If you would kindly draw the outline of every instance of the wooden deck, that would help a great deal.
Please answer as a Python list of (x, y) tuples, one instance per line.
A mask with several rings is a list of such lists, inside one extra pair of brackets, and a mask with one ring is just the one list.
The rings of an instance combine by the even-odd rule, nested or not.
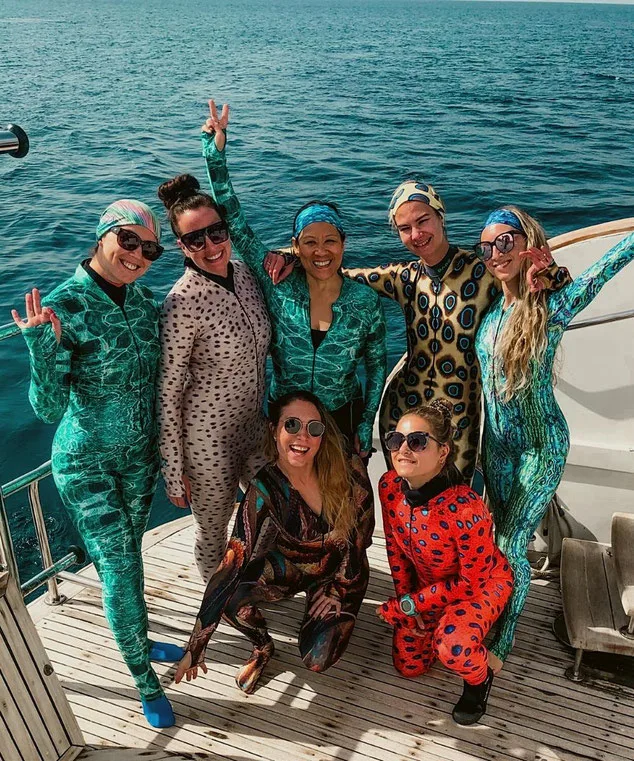
[[(393, 592), (382, 538), (377, 538), (371, 550), (372, 579), (352, 640), (343, 661), (323, 675), (305, 670), (296, 651), (296, 634), (304, 606), (301, 598), (273, 606), (267, 617), (278, 650), (254, 696), (244, 696), (234, 684), (234, 673), (250, 652), (245, 639), (223, 623), (212, 639), (207, 656), (209, 673), (192, 683), (171, 685), (172, 667), (156, 664), (177, 717), (177, 726), (163, 731), (152, 730), (144, 720), (131, 679), (119, 655), (104, 620), (97, 591), (67, 586), (62, 590), (73, 596), (65, 605), (51, 609), (38, 600), (29, 609), (89, 745), (139, 749), (130, 758), (163, 759), (179, 752), (178, 758), (288, 761), (468, 761), (472, 759), (542, 761), (593, 759), (600, 761), (634, 760), (634, 691), (604, 682), (573, 684), (562, 675), (572, 656), (551, 635), (551, 622), (560, 605), (558, 586), (551, 582), (534, 583), (518, 631), (516, 646), (502, 674), (494, 682), (487, 714), (478, 727), (462, 728), (452, 722), (450, 712), (461, 691), (461, 681), (441, 666), (418, 680), (405, 680), (393, 670), (390, 653), (390, 630), (374, 614), (375, 605)], [(204, 591), (192, 559), (192, 528), (187, 517), (148, 533), (144, 558), (151, 633), (158, 638), (185, 643)]]

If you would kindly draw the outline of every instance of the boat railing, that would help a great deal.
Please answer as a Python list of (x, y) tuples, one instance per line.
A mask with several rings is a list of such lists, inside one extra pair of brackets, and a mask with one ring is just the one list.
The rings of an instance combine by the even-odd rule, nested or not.
[[(50, 460), (33, 470), (0, 487), (0, 542), (4, 563), (19, 584), (19, 571), (12, 541), (6, 507), (6, 499), (17, 492), (27, 489), (32, 518), (35, 529), (42, 561), (42, 571), (20, 586), (24, 596), (46, 583), (48, 587), (47, 602), (54, 605), (63, 602), (65, 598), (59, 593), (58, 580), (70, 581), (83, 586), (88, 586), (100, 589), (102, 584), (97, 580), (65, 570), (72, 565), (83, 562), (83, 554), (79, 548), (71, 547), (66, 555), (57, 561), (53, 560), (39, 493), (39, 482), (51, 474), (51, 464)], [(572, 330), (620, 321), (634, 317), (634, 309), (573, 322), (567, 329)], [(21, 330), (13, 322), (0, 327), (0, 341), (4, 340), (19, 334)]]

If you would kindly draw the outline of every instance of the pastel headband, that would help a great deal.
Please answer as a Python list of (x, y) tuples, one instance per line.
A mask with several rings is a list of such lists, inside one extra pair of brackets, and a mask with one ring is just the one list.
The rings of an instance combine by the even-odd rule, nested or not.
[(109, 205), (101, 216), (96, 229), (96, 237), (99, 241), (111, 228), (123, 225), (138, 225), (146, 228), (152, 232), (160, 242), (161, 229), (159, 220), (150, 207), (142, 202), (132, 199), (121, 199)]

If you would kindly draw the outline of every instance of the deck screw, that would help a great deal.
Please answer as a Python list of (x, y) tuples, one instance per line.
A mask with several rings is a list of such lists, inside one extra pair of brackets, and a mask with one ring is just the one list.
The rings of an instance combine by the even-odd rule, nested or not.
[(45, 676), (49, 676), (53, 674), (54, 670), (51, 664), (47, 663), (48, 664), (45, 664), (43, 668), (43, 672)]

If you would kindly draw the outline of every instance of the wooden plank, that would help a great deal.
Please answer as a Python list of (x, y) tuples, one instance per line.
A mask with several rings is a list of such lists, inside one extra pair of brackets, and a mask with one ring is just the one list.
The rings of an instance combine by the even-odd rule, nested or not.
[(4, 714), (4, 705), (1, 705), (0, 716), (0, 761), (29, 761), (23, 757), (14, 740), (5, 721)]
[[(509, 712), (509, 706), (508, 701), (504, 700), (499, 703), (502, 709), (501, 715), (505, 720), (509, 718), (519, 720), (526, 720), (525, 706), (520, 706), (518, 714), (514, 714), (512, 708)], [(534, 718), (536, 727), (542, 722), (540, 730), (545, 742), (547, 739), (547, 730), (543, 724), (542, 717), (544, 713), (542, 705), (542, 710), (536, 710)], [(457, 680), (454, 679), (454, 693), (448, 695), (444, 702), (440, 701), (439, 708), (443, 708), (448, 711), (456, 698), (455, 687)], [(565, 735), (569, 739), (578, 736), (573, 727), (571, 732), (563, 731), (559, 722), (553, 729), (553, 737), (557, 738), (557, 732), (561, 735)], [(610, 732), (600, 732), (601, 737), (610, 738)], [(217, 661), (214, 661), (212, 668), (214, 672), (217, 670)], [(614, 750), (614, 748), (606, 745), (605, 750)], [(592, 732), (588, 735), (590, 740), (595, 736)], [(318, 679), (323, 680), (327, 675), (320, 675)], [(233, 685), (231, 678), (230, 681), (231, 687), (237, 693)], [(61, 638), (56, 635), (56, 640), (61, 642)], [(231, 667), (231, 674), (234, 673), (234, 667)], [(205, 681), (209, 679), (211, 675), (208, 675)], [(398, 697), (395, 703), (399, 704)], [(351, 675), (355, 674), (354, 668)], [(440, 695), (436, 690), (436, 696)], [(345, 704), (342, 709), (345, 711)], [(400, 679), (401, 683), (405, 680)], [(334, 693), (337, 694), (337, 689)]]
[[(62, 689), (57, 679), (34, 626), (29, 617), (23, 602), (21, 592), (12, 578), (8, 584), (4, 599), (9, 605), (0, 605), (0, 624), (9, 649), (18, 654), (19, 666), (53, 742), (56, 748), (66, 748), (71, 745), (83, 746), (84, 742), (78, 725), (69, 707)], [(50, 668), (50, 674), (45, 674)]]
[(126, 748), (109, 749), (99, 748), (85, 749), (80, 757), (80, 761), (214, 761), (218, 756), (198, 752), (194, 754), (174, 753), (162, 750), (152, 751)]
[(40, 751), (45, 759), (52, 758), (56, 759), (64, 753), (69, 747), (70, 743), (63, 733), (53, 732), (58, 742), (54, 743), (45, 723), (36, 707), (35, 698), (27, 681), (23, 677), (22, 666), (20, 662), (16, 663), (17, 654), (10, 651), (4, 630), (0, 628), (0, 672), (4, 679), (35, 745)]
[(54, 756), (50, 755), (46, 757), (39, 751), (32, 738), (7, 684), (3, 674), (0, 674), (0, 705), (2, 709), (2, 717), (15, 744), (19, 750), (21, 757), (30, 761), (44, 761), (45, 758), (53, 758), (57, 759), (57, 754)]

